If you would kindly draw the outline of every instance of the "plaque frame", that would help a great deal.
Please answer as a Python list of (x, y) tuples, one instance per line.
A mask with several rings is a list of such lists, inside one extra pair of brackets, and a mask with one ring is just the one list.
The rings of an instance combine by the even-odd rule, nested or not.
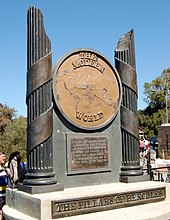
[[(92, 134), (86, 133), (77, 133), (67, 132), (66, 135), (66, 146), (67, 154), (66, 152), (67, 157), (66, 162), (67, 171), (67, 175), (83, 174), (92, 173), (109, 172), (111, 172), (111, 161), (110, 136), (109, 132), (105, 132)], [(87, 169), (87, 168), (74, 169), (74, 167), (72, 170), (72, 158), (71, 145), (70, 143), (72, 138), (81, 139), (92, 138), (96, 138), (96, 141), (98, 138), (102, 138), (103, 137), (107, 139), (107, 146), (108, 160), (106, 163), (107, 165), (103, 166), (105, 167), (100, 166), (92, 168)], [(107, 163), (108, 161), (108, 165)], [(92, 167), (92, 164), (91, 165)]]

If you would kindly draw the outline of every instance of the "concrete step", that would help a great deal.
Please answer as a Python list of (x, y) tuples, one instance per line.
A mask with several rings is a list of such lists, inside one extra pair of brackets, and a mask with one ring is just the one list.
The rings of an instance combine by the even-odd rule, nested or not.
[[(170, 218), (170, 201), (161, 201), (163, 202), (159, 202), (141, 205), (130, 207), (123, 208), (112, 210), (86, 214), (68, 217), (60, 218), (57, 219), (60, 220), (169, 220)], [(6, 219), (11, 220), (39, 220), (35, 218), (33, 218), (7, 206), (4, 207), (4, 212), (6, 213), (10, 213), (10, 215), (5, 215)], [(47, 218), (46, 218), (43, 220), (51, 220)]]
[(38, 220), (35, 218), (30, 217), (30, 216), (18, 211), (17, 210), (5, 205), (3, 208), (3, 212), (5, 217), (5, 219), (12, 220)]
[[(164, 202), (159, 202), (141, 205), (130, 207), (123, 208), (112, 210), (99, 212), (81, 215), (79, 216), (65, 217), (64, 220), (170, 220), (170, 201), (162, 201)], [(63, 218), (59, 218), (58, 220), (63, 220)]]
[(161, 182), (145, 181), (146, 182), (126, 183), (116, 183), (82, 187), (68, 188), (58, 192), (38, 194), (31, 195), (27, 193), (17, 190), (11, 191), (11, 189), (7, 189), (7, 205), (3, 209), (4, 215), (6, 220), (50, 220), (56, 218), (60, 220), (108, 220), (170, 220), (170, 184)]

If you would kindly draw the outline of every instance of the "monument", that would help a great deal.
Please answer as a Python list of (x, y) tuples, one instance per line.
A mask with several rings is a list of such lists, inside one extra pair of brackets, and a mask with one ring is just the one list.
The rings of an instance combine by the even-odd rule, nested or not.
[(113, 218), (113, 214), (109, 217), (108, 210), (148, 203), (164, 201), (166, 197), (166, 185), (154, 184), (148, 181), (143, 184), (139, 181), (149, 180), (148, 176), (143, 174), (142, 168), (139, 163), (138, 140), (137, 97), (137, 89), (133, 30), (124, 35), (119, 41), (115, 53), (115, 67), (106, 57), (96, 50), (84, 48), (74, 50), (65, 55), (52, 67), (52, 60), (51, 43), (46, 34), (43, 23), (43, 16), (39, 9), (32, 7), (28, 10), (28, 45), (27, 80), (27, 95), (26, 99), (28, 111), (27, 145), (28, 165), (28, 172), (23, 184), (19, 184), (18, 189), (13, 190), (7, 189), (7, 203), (2, 210), (6, 220), (19, 219), (25, 220), (32, 219), (53, 219), (73, 216), (83, 218), (85, 213), (91, 219), (95, 218), (94, 213), (100, 212), (100, 219), (104, 210), (108, 220)]
[(111, 63), (102, 55), (98, 52), (90, 49), (78, 49), (80, 50), (75, 50), (66, 55), (60, 60), (56, 64), (54, 68), (53, 86), (54, 100), (54, 155), (57, 155), (54, 164), (56, 175), (60, 183), (64, 183), (64, 187), (81, 186), (98, 184), (103, 183), (114, 182), (119, 180), (119, 170), (121, 158), (121, 150), (119, 147), (121, 143), (119, 119), (119, 108), (121, 101), (121, 84), (118, 73)]

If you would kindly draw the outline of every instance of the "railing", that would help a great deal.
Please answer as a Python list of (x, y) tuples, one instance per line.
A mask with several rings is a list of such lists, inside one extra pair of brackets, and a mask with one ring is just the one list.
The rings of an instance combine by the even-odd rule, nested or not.
[[(145, 171), (150, 175), (150, 179), (151, 181), (166, 182), (170, 183), (170, 166), (164, 166), (160, 167), (152, 168), (150, 164), (147, 164), (147, 168), (143, 168), (143, 171)], [(163, 171), (162, 173), (161, 169), (165, 169), (166, 167), (167, 171), (168, 172), (164, 172), (165, 175), (163, 175)]]

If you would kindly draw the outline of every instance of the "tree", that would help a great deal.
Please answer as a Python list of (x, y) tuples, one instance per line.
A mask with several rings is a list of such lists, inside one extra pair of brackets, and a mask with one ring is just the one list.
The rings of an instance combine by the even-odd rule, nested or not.
[[(170, 98), (170, 94), (168, 94), (168, 93), (170, 86), (170, 68), (166, 69), (162, 72), (161, 76), (158, 77), (150, 83), (147, 83), (147, 81), (144, 85), (144, 94), (146, 95), (145, 102), (148, 103), (148, 111), (149, 109), (151, 113), (156, 112), (159, 110), (164, 109), (165, 109), (166, 105), (166, 93)], [(169, 104), (170, 106), (170, 103)]]
[(170, 69), (168, 68), (169, 69), (164, 69), (164, 70), (160, 76), (150, 82), (150, 83), (146, 82), (144, 85), (144, 93), (146, 96), (144, 100), (148, 105), (145, 110), (140, 110), (138, 111), (139, 121), (139, 126), (145, 129), (146, 136), (148, 137), (157, 136), (158, 128), (161, 124), (165, 122), (166, 120), (167, 114), (166, 116), (167, 111), (166, 111), (170, 106), (170, 101), (168, 101), (170, 98), (170, 92), (169, 94), (170, 88)]
[(7, 106), (8, 105), (2, 105), (1, 103), (0, 107), (1, 106), (0, 112), (3, 112), (3, 114), (0, 114), (3, 116), (3, 120), (1, 120), (2, 124), (1, 125), (2, 128), (0, 134), (0, 151), (2, 151), (7, 155), (7, 159), (11, 153), (15, 151), (19, 151), (21, 154), (24, 160), (26, 160), (26, 132), (27, 122), (26, 118), (22, 117), (17, 118), (15, 114), (16, 110)]
[(0, 131), (1, 135), (5, 130), (5, 127), (10, 123), (11, 123), (13, 117), (15, 117), (15, 113), (16, 113), (15, 109), (10, 107), (5, 104), (0, 103)]

